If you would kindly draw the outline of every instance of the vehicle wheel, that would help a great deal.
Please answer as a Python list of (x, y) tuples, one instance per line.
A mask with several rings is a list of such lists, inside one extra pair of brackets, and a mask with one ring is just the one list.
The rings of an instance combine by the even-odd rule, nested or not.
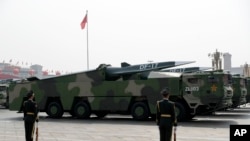
[(5, 109), (9, 109), (9, 103), (7, 102), (4, 104), (5, 108)]
[(5, 106), (6, 109), (9, 109), (9, 96), (7, 96)]
[(61, 106), (58, 102), (52, 102), (48, 105), (47, 114), (50, 116), (48, 117), (55, 118), (61, 118), (63, 114), (63, 110)]
[(237, 108), (239, 105), (239, 103), (235, 101), (233, 101), (233, 103), (231, 107), (233, 108)]
[(95, 115), (99, 118), (103, 118), (109, 113), (105, 112), (101, 111), (102, 112), (95, 112)]
[(189, 120), (193, 119), (196, 115), (191, 115), (193, 114), (188, 113), (186, 117), (187, 120)]
[(88, 104), (84, 102), (78, 102), (74, 107), (74, 115), (78, 118), (84, 119), (89, 118), (91, 114), (91, 110)]
[(192, 120), (196, 115), (197, 114), (192, 114), (191, 109), (187, 106), (185, 107), (186, 119), (188, 120)]
[(148, 119), (149, 115), (150, 115), (149, 112), (148, 106), (144, 103), (142, 102), (138, 102), (136, 103), (132, 106), (131, 113), (132, 117), (136, 120), (144, 120)]
[(184, 107), (181, 103), (177, 102), (175, 102), (175, 106), (176, 116), (178, 121), (184, 121), (186, 118), (186, 111)]

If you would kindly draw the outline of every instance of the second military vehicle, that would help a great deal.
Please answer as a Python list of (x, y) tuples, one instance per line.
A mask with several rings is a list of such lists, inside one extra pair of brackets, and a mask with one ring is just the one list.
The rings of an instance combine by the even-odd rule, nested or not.
[(233, 81), (233, 89), (234, 93), (232, 98), (232, 102), (233, 102), (232, 108), (235, 108), (239, 106), (247, 103), (247, 98), (246, 100), (247, 92), (247, 79), (242, 76), (238, 75), (233, 75), (232, 79)]

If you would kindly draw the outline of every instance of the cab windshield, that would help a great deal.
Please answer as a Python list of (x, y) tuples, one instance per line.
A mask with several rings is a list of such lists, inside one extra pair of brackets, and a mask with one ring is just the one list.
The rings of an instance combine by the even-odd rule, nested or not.
[(225, 85), (232, 85), (232, 75), (228, 74), (224, 74), (223, 81)]

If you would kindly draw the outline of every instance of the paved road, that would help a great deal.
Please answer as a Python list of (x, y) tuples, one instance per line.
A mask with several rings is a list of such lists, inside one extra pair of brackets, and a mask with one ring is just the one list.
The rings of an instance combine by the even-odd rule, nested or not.
[[(156, 126), (154, 121), (136, 121), (132, 120), (130, 116), (108, 116), (103, 119), (97, 119), (94, 117), (90, 119), (86, 120), (73, 119), (69, 116), (65, 116), (61, 119), (49, 119), (45, 113), (40, 114), (39, 131), (39, 141), (109, 141), (159, 141), (158, 127)], [(177, 141), (229, 141), (229, 128), (230, 124), (250, 124), (250, 104), (245, 107), (241, 107), (230, 111), (217, 112), (213, 115), (207, 116), (199, 116), (195, 117), (192, 121), (178, 123), (177, 132)], [(8, 109), (0, 109), (0, 141), (25, 141), (24, 132), (24, 124), (22, 118), (22, 114), (7, 110)]]

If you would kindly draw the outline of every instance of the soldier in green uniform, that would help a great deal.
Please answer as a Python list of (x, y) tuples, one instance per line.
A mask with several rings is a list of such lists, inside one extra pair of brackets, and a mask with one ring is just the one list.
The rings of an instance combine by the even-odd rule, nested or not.
[(25, 130), (26, 141), (33, 141), (33, 138), (35, 126), (34, 126), (35, 121), (38, 122), (38, 110), (36, 102), (33, 101), (34, 97), (34, 93), (32, 90), (28, 92), (27, 95), (28, 100), (23, 103), (24, 120)]
[(171, 141), (173, 125), (174, 126), (176, 131), (177, 121), (175, 113), (175, 106), (174, 102), (170, 101), (169, 98), (170, 93), (168, 88), (164, 88), (161, 92), (162, 96), (163, 94), (163, 99), (159, 101), (157, 101), (157, 111), (156, 120), (158, 127), (159, 125), (160, 137), (160, 141)]

